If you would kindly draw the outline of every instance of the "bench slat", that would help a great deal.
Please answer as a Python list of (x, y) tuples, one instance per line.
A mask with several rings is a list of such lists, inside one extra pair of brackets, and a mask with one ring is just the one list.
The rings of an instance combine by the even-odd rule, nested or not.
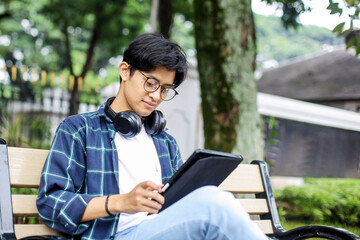
[(45, 161), (48, 154), (49, 150), (33, 149), (28, 148), (8, 147), (8, 153), (10, 169), (10, 182), (13, 187), (38, 187), (40, 182), (40, 177), (43, 167)]
[(247, 212), (254, 215), (257, 214), (264, 214), (269, 212), (268, 204), (267, 203), (266, 199), (238, 199), (241, 205), (242, 205), (246, 212)]
[(265, 234), (272, 234), (274, 233), (273, 230), (271, 222), (271, 220), (254, 220), (254, 221)]
[(12, 197), (13, 208), (13, 212), (14, 216), (38, 216), (38, 213), (36, 205), (36, 201), (37, 195), (27, 195), (17, 194), (13, 194)]
[(240, 164), (224, 181), (220, 186), (221, 189), (235, 193), (257, 193), (264, 192), (264, 190), (261, 178), (259, 167), (256, 165), (244, 164)]
[[(50, 235), (61, 236), (61, 233), (57, 231), (50, 228), (43, 224), (15, 224), (15, 229), (16, 235), (18, 239), (23, 238), (29, 236)], [(273, 232), (271, 222), (271, 220), (256, 220), (254, 221), (265, 234), (272, 234)]]
[(19, 239), (30, 236), (40, 236), (47, 235), (60, 236), (64, 236), (63, 234), (56, 230), (52, 229), (48, 227), (44, 224), (15, 224), (14, 226), (17, 239)]
[[(29, 195), (13, 194), (12, 196), (13, 208), (13, 212), (15, 216), (37, 216), (38, 214), (36, 205), (36, 201), (37, 195)], [(269, 211), (267, 203), (265, 199), (238, 199), (241, 205), (242, 205), (246, 212), (250, 214), (261, 214), (268, 213)]]

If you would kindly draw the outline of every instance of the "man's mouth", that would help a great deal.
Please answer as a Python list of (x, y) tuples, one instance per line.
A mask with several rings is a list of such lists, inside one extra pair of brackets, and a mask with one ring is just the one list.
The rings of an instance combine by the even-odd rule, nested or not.
[(145, 105), (150, 108), (155, 108), (156, 106), (156, 104), (152, 102), (146, 101), (144, 101)]

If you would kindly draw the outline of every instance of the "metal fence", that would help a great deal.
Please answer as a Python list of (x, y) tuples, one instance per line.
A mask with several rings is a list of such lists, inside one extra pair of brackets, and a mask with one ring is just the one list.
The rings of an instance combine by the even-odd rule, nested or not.
[[(39, 84), (34, 84), (28, 81), (12, 81), (7, 83), (0, 83), (0, 136), (8, 141), (9, 145), (22, 145), (26, 142), (38, 142), (42, 143), (49, 142), (55, 132), (56, 128), (64, 118), (68, 116), (70, 103), (70, 90), (58, 87), (53, 88), (49, 87), (43, 87)], [(98, 99), (100, 98), (98, 93), (84, 91), (80, 93), (83, 100), (79, 106), (79, 113), (93, 111), (95, 111), (100, 103)], [(33, 147), (42, 147), (41, 144), (29, 144)], [(33, 139), (36, 138), (44, 138), (46, 135), (46, 139)], [(42, 130), (44, 134), (40, 134)], [(19, 140), (14, 141), (15, 138)]]

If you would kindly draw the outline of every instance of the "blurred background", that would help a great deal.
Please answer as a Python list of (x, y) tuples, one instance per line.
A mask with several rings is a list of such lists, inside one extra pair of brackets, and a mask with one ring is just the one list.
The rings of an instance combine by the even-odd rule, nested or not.
[[(160, 106), (167, 119), (167, 131), (177, 139), (184, 160), (197, 148), (206, 148), (244, 155), (245, 163), (257, 158), (268, 162), (274, 187), (278, 188), (277, 197), (284, 222), (291, 223), (291, 219), (342, 224), (354, 231), (359, 231), (360, 219), (360, 147), (360, 51), (359, 16), (360, 4), (356, 1), (264, 0), (230, 0), (226, 1), (192, 0), (179, 1), (163, 0), (105, 0), (101, 1), (91, 0), (1, 0), (0, 8), (0, 137), (5, 139), (9, 146), (31, 147), (48, 149), (57, 127), (61, 121), (69, 115), (94, 111), (110, 97), (116, 95), (119, 85), (118, 66), (122, 59), (123, 50), (132, 39), (141, 33), (158, 32), (182, 46), (189, 59), (189, 72), (186, 80), (178, 89), (179, 95), (175, 99)], [(304, 192), (314, 194), (297, 203), (290, 203), (294, 199), (303, 199)], [(325, 191), (309, 190), (315, 184), (320, 184)], [(308, 199), (318, 199), (316, 204), (309, 204)], [(339, 202), (343, 203), (343, 211), (339, 211)], [(293, 194), (293, 199), (287, 199)]]

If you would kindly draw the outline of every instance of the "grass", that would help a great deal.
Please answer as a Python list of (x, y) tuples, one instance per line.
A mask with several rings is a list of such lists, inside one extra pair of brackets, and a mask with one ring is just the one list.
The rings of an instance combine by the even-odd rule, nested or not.
[(342, 228), (360, 236), (359, 216), (360, 206), (360, 179), (353, 179), (315, 178), (305, 178), (305, 184), (300, 187), (289, 187), (283, 190), (275, 190), (274, 193), (278, 205), (281, 224), (285, 230), (290, 230), (301, 226), (314, 225), (324, 225)]

